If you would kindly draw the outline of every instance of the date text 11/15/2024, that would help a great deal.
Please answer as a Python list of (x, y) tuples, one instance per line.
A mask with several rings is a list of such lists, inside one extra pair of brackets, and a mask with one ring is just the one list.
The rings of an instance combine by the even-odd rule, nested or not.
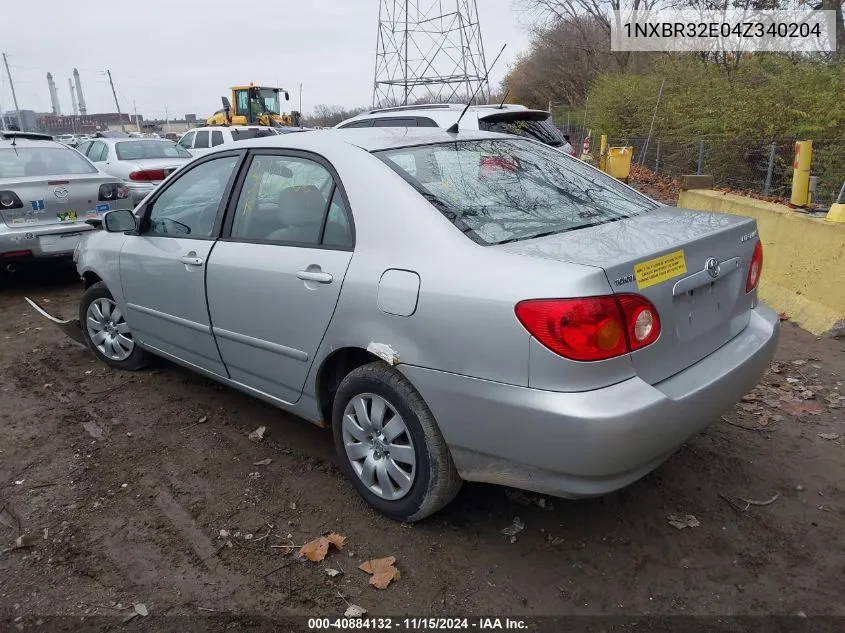
[(529, 628), (527, 620), (519, 618), (485, 617), (463, 618), (423, 617), (404, 617), (400, 618), (386, 617), (352, 618), (308, 618), (308, 629), (313, 631), (326, 630), (369, 630), (380, 631), (385, 630), (408, 631), (488, 630), (524, 630)]

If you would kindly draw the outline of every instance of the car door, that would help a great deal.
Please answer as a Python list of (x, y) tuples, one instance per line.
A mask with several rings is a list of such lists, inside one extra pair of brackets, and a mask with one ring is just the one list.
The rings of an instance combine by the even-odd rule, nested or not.
[(227, 152), (188, 166), (165, 185), (142, 209), (139, 231), (127, 238), (121, 251), (119, 260), (121, 283), (127, 311), (127, 320), (140, 340), (145, 344), (164, 354), (218, 375), (227, 375), (212, 335), (207, 305), (205, 281), (207, 263), (222, 223), (222, 216), (243, 152)]
[(193, 148), (189, 151), (195, 156), (201, 156), (206, 154), (210, 151), (209, 136), (210, 138), (209, 130), (197, 130), (193, 143)]
[(93, 141), (86, 154), (89, 159), (98, 166), (102, 168), (103, 164), (107, 160), (108, 150), (106, 144), (101, 141)]
[(207, 275), (207, 292), (213, 332), (231, 379), (284, 402), (296, 402), (300, 397), (308, 371), (335, 309), (354, 245), (353, 223), (346, 197), (336, 173), (326, 161), (309, 153), (289, 151), (267, 151), (253, 153), (248, 170), (243, 173), (239, 196), (233, 199), (222, 237), (209, 260)]

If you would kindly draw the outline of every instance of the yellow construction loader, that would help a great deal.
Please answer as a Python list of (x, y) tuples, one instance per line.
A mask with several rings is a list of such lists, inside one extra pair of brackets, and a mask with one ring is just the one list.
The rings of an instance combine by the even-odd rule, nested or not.
[(283, 94), (285, 101), (289, 101), (289, 94), (285, 89), (259, 86), (251, 83), (246, 86), (236, 86), (231, 88), (231, 103), (227, 97), (222, 97), (223, 109), (217, 111), (207, 119), (207, 125), (259, 125), (275, 127), (297, 127), (300, 123), (300, 112), (292, 111), (288, 114), (281, 114), (281, 98)]

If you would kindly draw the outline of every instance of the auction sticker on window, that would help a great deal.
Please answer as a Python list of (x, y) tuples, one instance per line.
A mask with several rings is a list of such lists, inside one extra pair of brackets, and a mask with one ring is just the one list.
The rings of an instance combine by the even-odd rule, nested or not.
[(634, 268), (635, 277), (638, 289), (644, 289), (686, 273), (687, 271), (683, 249), (660, 257), (636, 264)]

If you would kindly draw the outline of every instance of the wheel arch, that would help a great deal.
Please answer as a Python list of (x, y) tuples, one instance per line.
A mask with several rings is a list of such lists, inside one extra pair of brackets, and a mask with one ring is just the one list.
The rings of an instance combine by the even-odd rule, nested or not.
[(323, 422), (327, 426), (331, 426), (334, 397), (343, 378), (356, 368), (380, 359), (362, 347), (348, 346), (333, 351), (322, 361), (316, 375), (315, 390), (318, 410)]

